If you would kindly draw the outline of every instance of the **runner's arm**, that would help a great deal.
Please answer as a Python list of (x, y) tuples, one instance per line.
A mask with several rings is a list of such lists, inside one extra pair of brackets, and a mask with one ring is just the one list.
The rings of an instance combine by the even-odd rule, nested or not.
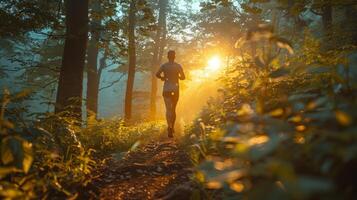
[(183, 71), (183, 69), (180, 65), (179, 72), (179, 79), (181, 80), (185, 80), (186, 76), (185, 78), (185, 75)]
[(156, 77), (162, 80), (164, 80), (164, 77), (161, 75), (163, 71), (163, 67), (161, 66), (157, 72), (156, 75)]

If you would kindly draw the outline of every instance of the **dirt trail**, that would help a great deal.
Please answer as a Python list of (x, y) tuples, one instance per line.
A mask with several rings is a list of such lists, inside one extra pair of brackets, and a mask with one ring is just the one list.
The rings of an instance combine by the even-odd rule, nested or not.
[(149, 199), (189, 199), (192, 191), (192, 185), (190, 181), (190, 175), (192, 172), (192, 166), (188, 157), (178, 146), (177, 142), (173, 140), (161, 140), (163, 141), (152, 142), (132, 152), (130, 152), (121, 160), (111, 159), (99, 180), (96, 184), (96, 187), (99, 188), (99, 199), (105, 199), (142, 200)]

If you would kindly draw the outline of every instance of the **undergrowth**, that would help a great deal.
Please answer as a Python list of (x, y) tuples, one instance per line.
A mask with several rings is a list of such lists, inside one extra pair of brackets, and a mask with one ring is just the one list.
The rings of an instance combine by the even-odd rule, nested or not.
[(57, 114), (49, 113), (37, 117), (37, 121), (30, 123), (26, 123), (26, 120), (19, 120), (19, 112), (25, 111), (15, 106), (9, 108), (8, 104), (20, 102), (27, 98), (29, 92), (23, 92), (11, 95), (6, 89), (2, 96), (2, 104), (0, 116), (1, 153), (0, 174), (0, 197), (4, 199), (75, 199), (81, 197), (81, 193), (98, 175), (97, 171), (105, 162), (105, 158), (107, 158), (113, 153), (124, 152), (135, 146), (139, 145), (140, 141), (158, 138), (161, 132), (163, 126), (163, 122), (148, 122), (138, 123), (134, 125), (126, 126), (122, 119), (104, 120), (92, 120), (90, 124), (85, 128), (78, 125), (81, 123), (63, 113)]
[[(238, 59), (232, 67), (224, 73), (221, 79), (223, 86), (220, 97), (210, 101), (202, 111), (200, 116), (188, 130), (188, 135), (186, 139), (190, 144), (190, 155), (198, 170), (195, 177), (206, 189), (206, 195), (213, 199), (354, 199), (357, 195), (355, 166), (357, 166), (357, 137), (356, 112), (357, 106), (355, 97), (357, 90), (357, 78), (350, 74), (341, 73), (341, 66), (353, 52), (349, 50), (339, 50), (321, 51), (318, 40), (312, 36), (307, 34), (304, 39), (304, 43), (292, 58), (285, 57), (263, 60), (256, 60), (246, 53), (245, 57)], [(259, 51), (262, 58), (266, 58), (264, 47)], [(319, 67), (310, 63), (320, 63)]]

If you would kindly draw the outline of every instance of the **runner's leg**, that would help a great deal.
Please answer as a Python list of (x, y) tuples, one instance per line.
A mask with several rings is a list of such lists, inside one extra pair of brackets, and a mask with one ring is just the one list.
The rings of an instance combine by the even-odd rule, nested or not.
[(166, 116), (167, 124), (169, 128), (172, 128), (172, 106), (173, 108), (172, 102), (172, 98), (170, 96), (166, 95), (164, 95), (164, 99), (166, 110)]
[(178, 102), (179, 96), (178, 92), (175, 92), (172, 96), (172, 127), (173, 129), (175, 124), (176, 118), (176, 107)]

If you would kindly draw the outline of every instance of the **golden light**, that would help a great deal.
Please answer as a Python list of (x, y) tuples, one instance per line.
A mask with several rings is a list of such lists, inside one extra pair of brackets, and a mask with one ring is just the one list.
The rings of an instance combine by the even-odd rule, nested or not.
[(239, 182), (234, 182), (230, 184), (230, 188), (236, 192), (242, 192), (244, 189), (244, 184), (242, 182), (238, 181)]
[(261, 136), (256, 136), (249, 139), (248, 144), (253, 146), (254, 145), (259, 145), (265, 143), (269, 141), (269, 137), (264, 135), (259, 135)]
[(221, 60), (219, 56), (215, 56), (211, 58), (208, 61), (208, 66), (207, 64), (206, 70), (213, 72), (214, 72), (220, 69), (221, 65)]
[(222, 66), (222, 63), (220, 57), (217, 55), (216, 55), (207, 60), (207, 64), (204, 68), (193, 70), (190, 71), (191, 76), (195, 82), (202, 82), (203, 80), (207, 80), (213, 77), (216, 77), (216, 74), (219, 73), (220, 70)]

